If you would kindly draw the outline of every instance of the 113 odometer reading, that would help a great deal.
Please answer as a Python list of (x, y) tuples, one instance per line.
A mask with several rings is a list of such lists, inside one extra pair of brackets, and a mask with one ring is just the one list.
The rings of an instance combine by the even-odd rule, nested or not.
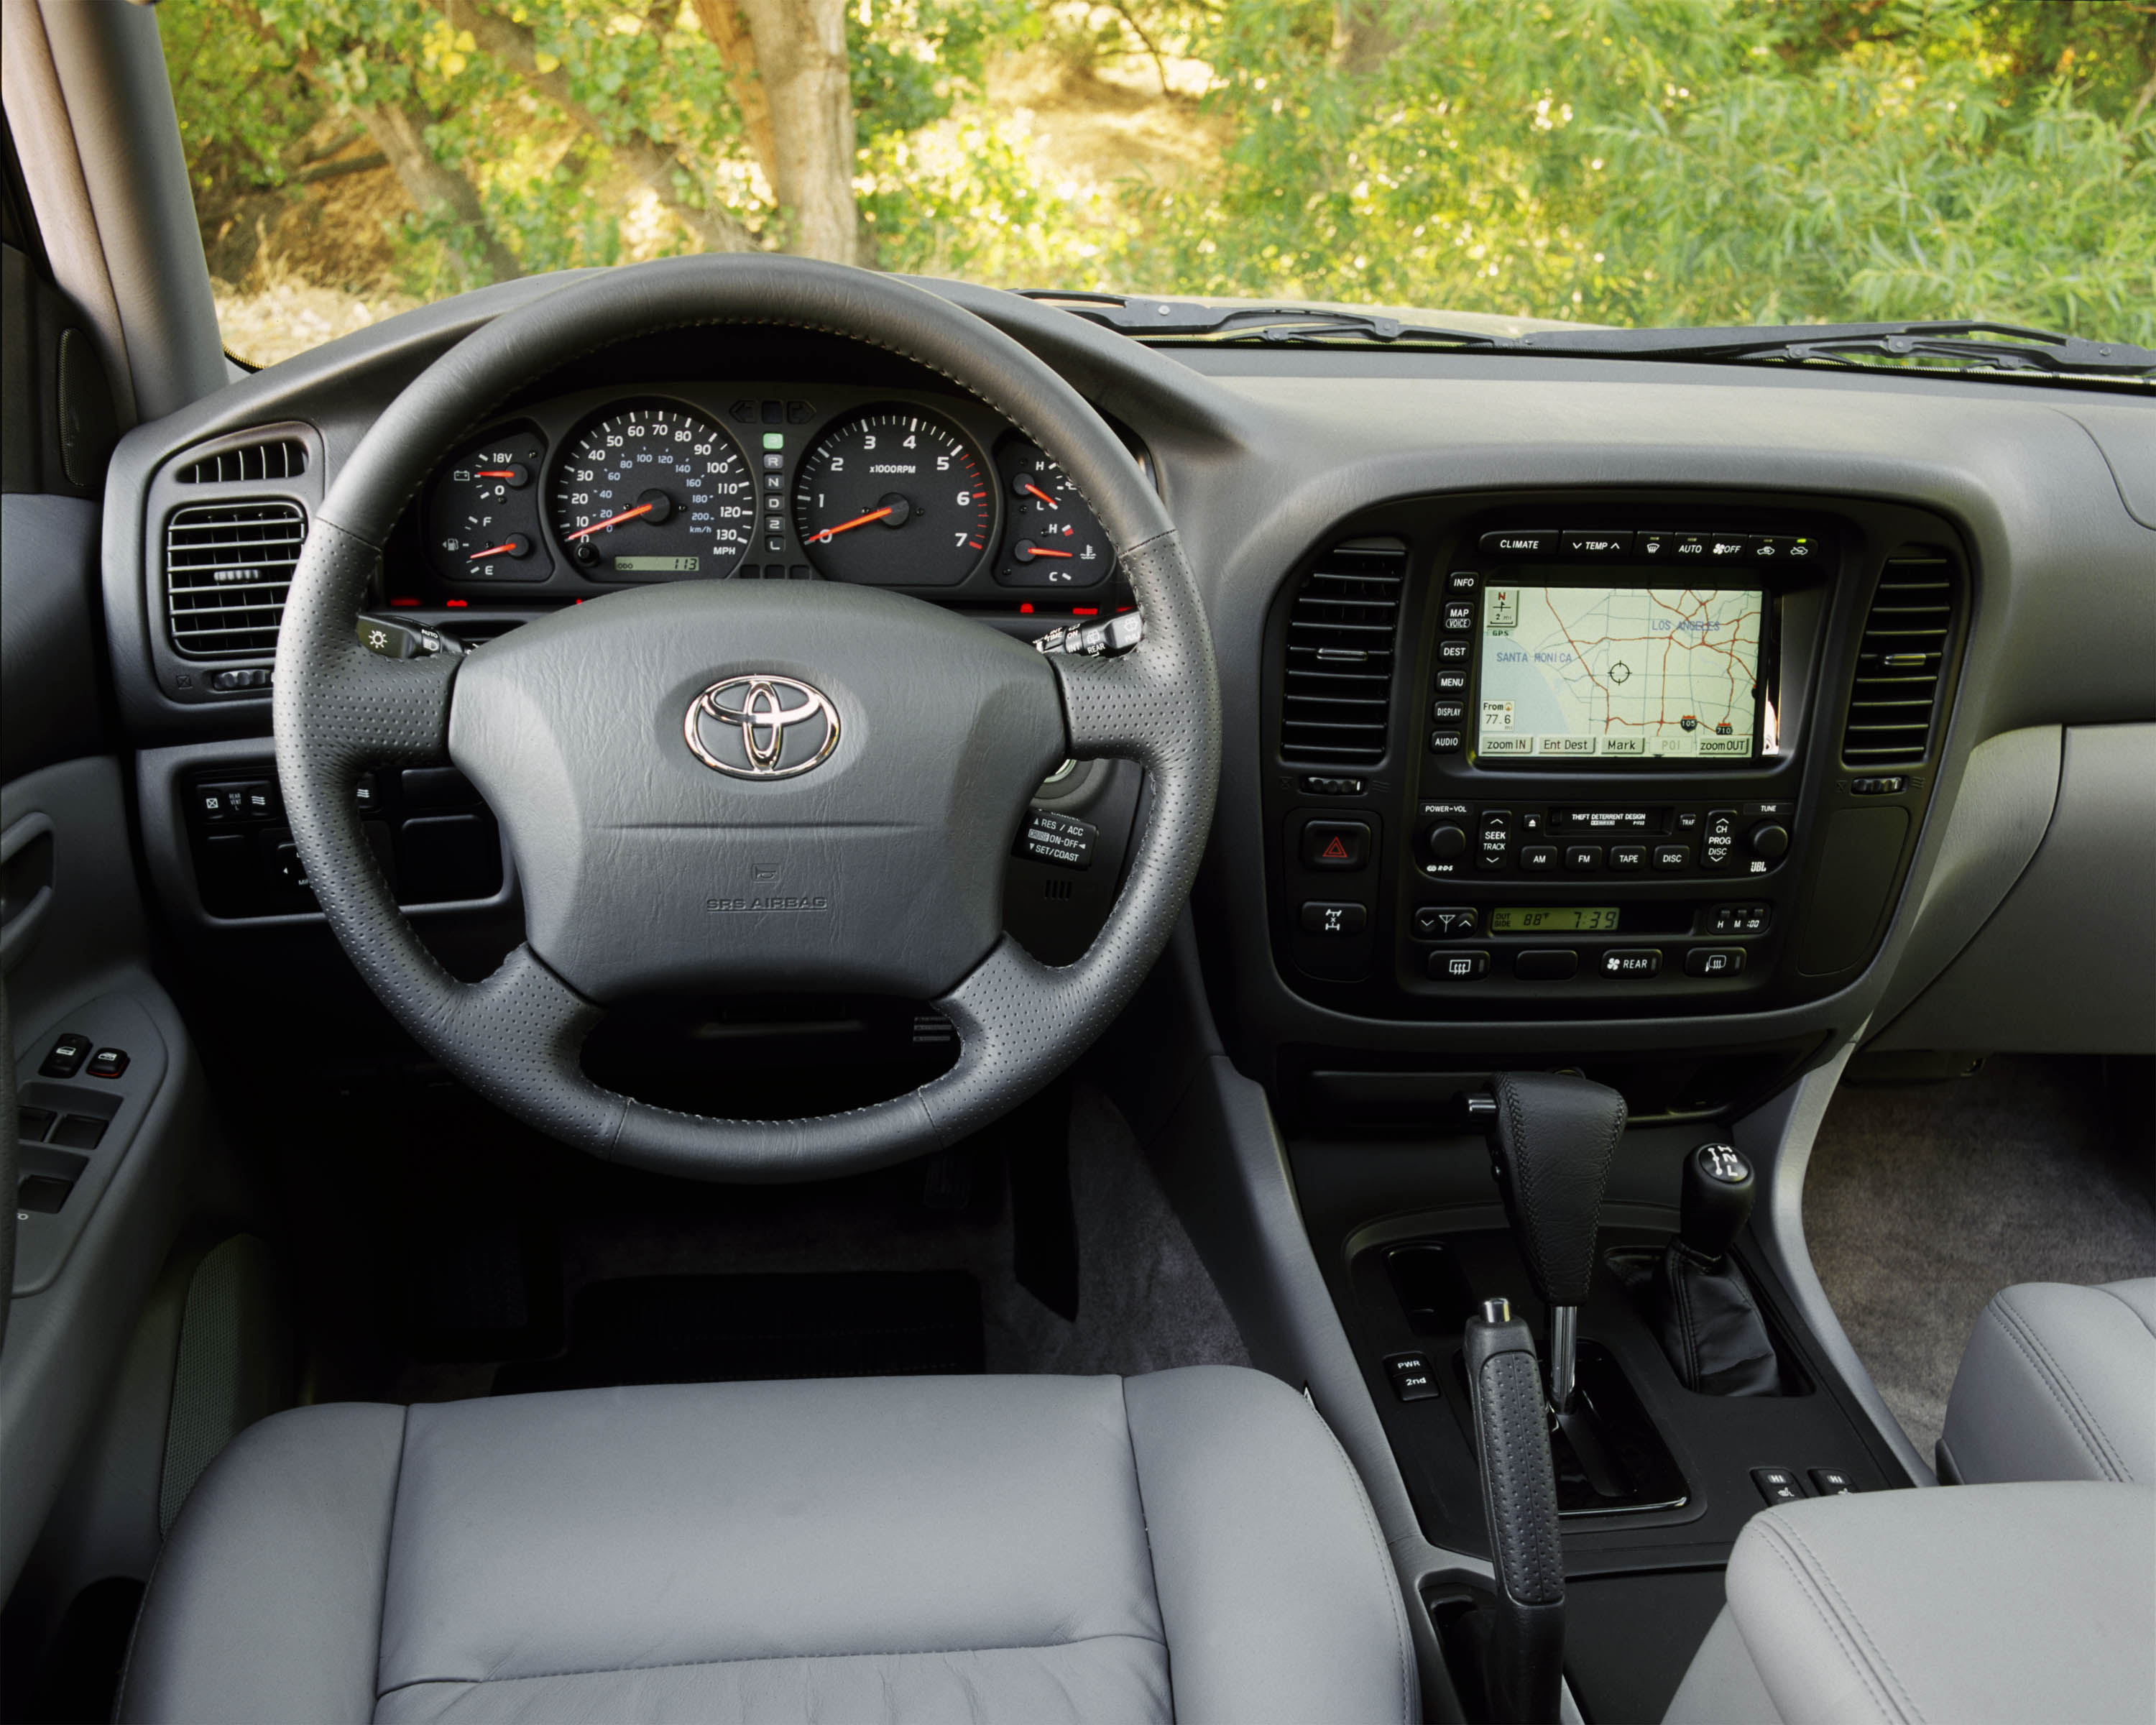
[(749, 547), (755, 521), (753, 489), (747, 465), (731, 437), (701, 415), (678, 408), (649, 407), (614, 411), (588, 427), (567, 451), (554, 477), (552, 513), (555, 528), (578, 569), (597, 578), (645, 580), (685, 577), (722, 578), (732, 574)]
[(815, 441), (798, 469), (793, 505), (796, 531), (809, 559), (826, 578), (868, 584), (947, 586), (962, 582), (977, 568), (993, 539), (995, 493), (986, 464), (963, 434), (937, 416), (911, 408), (874, 408), (847, 418)]

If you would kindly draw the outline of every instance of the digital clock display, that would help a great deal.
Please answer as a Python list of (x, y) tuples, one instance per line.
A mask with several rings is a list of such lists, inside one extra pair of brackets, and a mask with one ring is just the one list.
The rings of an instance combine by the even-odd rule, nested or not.
[(1489, 930), (1494, 933), (1609, 932), (1619, 929), (1620, 911), (1614, 906), (1506, 907), (1495, 907), (1490, 911)]

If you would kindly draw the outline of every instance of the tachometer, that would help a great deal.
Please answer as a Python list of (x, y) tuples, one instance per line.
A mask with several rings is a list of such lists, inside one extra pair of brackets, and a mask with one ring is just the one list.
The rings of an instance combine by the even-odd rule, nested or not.
[(552, 515), (556, 531), (581, 571), (594, 578), (635, 581), (731, 576), (750, 545), (755, 521), (754, 483), (747, 462), (730, 435), (700, 414), (669, 405), (616, 409), (588, 427), (570, 445), (553, 477)]
[(793, 502), (795, 528), (809, 558), (826, 578), (869, 584), (941, 586), (957, 584), (973, 572), (993, 542), (996, 500), (987, 466), (963, 434), (937, 416), (909, 407), (874, 408), (841, 422), (809, 448), (797, 472)]

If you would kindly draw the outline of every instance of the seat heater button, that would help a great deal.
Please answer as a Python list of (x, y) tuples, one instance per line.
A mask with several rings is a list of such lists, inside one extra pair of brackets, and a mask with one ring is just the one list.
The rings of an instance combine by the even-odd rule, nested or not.
[(1810, 1471), (1810, 1478), (1815, 1492), (1821, 1497), (1843, 1495), (1858, 1495), (1859, 1489), (1851, 1476), (1844, 1471), (1831, 1469), (1815, 1468)]
[(1308, 901), (1301, 906), (1300, 925), (1302, 933), (1328, 937), (1343, 937), (1363, 933), (1368, 925), (1368, 908), (1361, 903)]
[(1752, 1469), (1752, 1476), (1763, 1497), (1770, 1504), (1785, 1503), (1799, 1500), (1807, 1495), (1793, 1469), (1777, 1467)]
[(1384, 1361), (1387, 1374), (1397, 1399), (1404, 1402), (1435, 1399), (1440, 1394), (1433, 1369), (1426, 1354), (1414, 1353), (1392, 1357)]

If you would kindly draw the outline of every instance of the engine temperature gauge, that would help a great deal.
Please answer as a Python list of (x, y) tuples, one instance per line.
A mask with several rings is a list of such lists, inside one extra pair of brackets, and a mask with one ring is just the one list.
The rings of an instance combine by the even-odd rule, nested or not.
[(1031, 442), (1014, 439), (1002, 448), (997, 462), (1007, 501), (1006, 526), (993, 575), (998, 583), (1008, 587), (1075, 589), (1090, 587), (1106, 578), (1115, 562), (1103, 528), (1059, 465)]
[(544, 449), (541, 440), (533, 431), (498, 433), (480, 447), (461, 452), (437, 476), (426, 520), (429, 552), (439, 575), (449, 581), (536, 582), (548, 578), (552, 566), (540, 536), (537, 475)]

